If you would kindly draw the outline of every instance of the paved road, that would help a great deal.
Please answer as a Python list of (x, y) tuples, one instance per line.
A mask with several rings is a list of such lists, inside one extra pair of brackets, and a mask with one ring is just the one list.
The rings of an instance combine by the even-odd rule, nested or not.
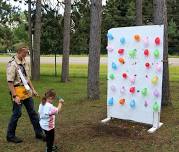
[[(88, 62), (88, 57), (70, 57), (70, 64), (87, 64)], [(53, 57), (41, 57), (41, 64), (53, 64), (55, 62), (55, 58)], [(179, 58), (169, 58), (169, 64), (173, 66), (179, 66)], [(0, 57), (0, 63), (7, 63), (11, 57)], [(107, 64), (107, 57), (101, 57), (100, 62), (102, 64)], [(61, 57), (57, 57), (57, 62), (59, 65), (62, 61), (62, 58)], [(29, 61), (29, 57), (27, 57), (28, 62)]]

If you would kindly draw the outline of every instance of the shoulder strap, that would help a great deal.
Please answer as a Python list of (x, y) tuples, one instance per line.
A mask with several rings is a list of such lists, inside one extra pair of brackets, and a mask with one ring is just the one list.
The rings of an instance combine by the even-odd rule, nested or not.
[[(27, 91), (31, 90), (30, 89), (30, 88), (27, 81), (24, 76), (17, 62), (15, 60), (15, 65), (17, 69), (17, 71), (19, 74), (24, 86)], [(24, 69), (25, 71), (25, 68)]]

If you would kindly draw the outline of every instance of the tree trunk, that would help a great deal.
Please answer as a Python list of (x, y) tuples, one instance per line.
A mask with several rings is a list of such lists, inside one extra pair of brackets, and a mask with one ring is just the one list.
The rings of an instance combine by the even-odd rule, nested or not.
[(153, 14), (153, 20), (154, 24), (155, 24), (159, 25), (164, 24), (164, 44), (163, 61), (163, 75), (162, 92), (162, 105), (172, 104), (171, 103), (170, 97), (169, 76), (168, 57), (168, 34), (167, 30), (168, 26), (167, 19), (167, 9), (166, 4), (167, 6), (167, 1), (165, 0), (153, 0), (153, 5), (154, 9)]
[(143, 23), (142, 9), (142, 0), (136, 0), (136, 18), (135, 22), (136, 20), (136, 25), (142, 25), (143, 24), (142, 21)]
[(29, 43), (30, 57), (31, 72), (31, 76), (32, 75), (34, 70), (33, 61), (33, 55), (32, 40), (32, 27), (31, 12), (31, 0), (28, 0), (28, 31)]
[(65, 4), (64, 17), (64, 25), (63, 42), (63, 51), (62, 68), (61, 81), (63, 82), (67, 82), (69, 79), (69, 61), (70, 45), (70, 39), (71, 23), (71, 0), (65, 0)]
[(91, 0), (91, 16), (90, 33), (89, 52), (88, 72), (87, 93), (88, 99), (95, 100), (100, 98), (100, 82), (99, 78), (100, 62), (100, 58), (101, 40), (101, 24), (102, 6), (102, 1), (100, 0)]
[(35, 22), (35, 26), (34, 41), (34, 54), (33, 52), (34, 58), (34, 67), (36, 68), (32, 69), (35, 71), (31, 74), (33, 74), (32, 77), (35, 80), (39, 80), (40, 78), (40, 46), (41, 30), (41, 0), (37, 0), (36, 3), (36, 9)]

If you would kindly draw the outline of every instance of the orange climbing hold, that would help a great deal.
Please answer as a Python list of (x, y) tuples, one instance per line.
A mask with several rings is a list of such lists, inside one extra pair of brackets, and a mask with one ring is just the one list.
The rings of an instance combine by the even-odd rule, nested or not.
[(120, 99), (119, 102), (122, 106), (123, 105), (125, 104), (125, 99)]

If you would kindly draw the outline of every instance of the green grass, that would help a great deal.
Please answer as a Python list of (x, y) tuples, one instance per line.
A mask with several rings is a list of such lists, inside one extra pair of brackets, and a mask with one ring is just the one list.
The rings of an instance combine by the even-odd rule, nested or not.
[(179, 58), (179, 55), (169, 55), (169, 58)]
[[(54, 77), (54, 65), (41, 65), (41, 81), (32, 81), (37, 91), (42, 95), (47, 88), (54, 88), (61, 97), (62, 95), (65, 100), (65, 104), (61, 113), (61, 117), (57, 117), (56, 130), (56, 142), (61, 148), (61, 152), (134, 152), (132, 151), (141, 152), (177, 152), (179, 148), (179, 93), (179, 67), (170, 67), (170, 78), (171, 94), (173, 106), (163, 107), (161, 115), (161, 120), (164, 124), (155, 134), (147, 134), (148, 126), (141, 124), (118, 120), (113, 120), (106, 125), (101, 125), (99, 121), (106, 117), (106, 86), (107, 88), (106, 79), (107, 69), (106, 65), (101, 65), (100, 76), (101, 99), (95, 102), (91, 102), (87, 100), (86, 95), (87, 71), (87, 65), (70, 65), (70, 82), (65, 84), (60, 82), (60, 72), (58, 72), (58, 77)], [(17, 128), (17, 136), (21, 137), (24, 141), (23, 144), (14, 145), (16, 144), (7, 143), (5, 139), (6, 135), (7, 126), (11, 113), (11, 103), (8, 92), (5, 74), (5, 64), (0, 64), (0, 86), (1, 84), (0, 101), (0, 152), (18, 152), (22, 151), (37, 152), (44, 152), (45, 143), (39, 141), (34, 138), (34, 133), (25, 109), (23, 107), (23, 114), (19, 121)], [(34, 97), (36, 109), (37, 109), (40, 101)], [(59, 64), (58, 66), (58, 71), (61, 71)]]

